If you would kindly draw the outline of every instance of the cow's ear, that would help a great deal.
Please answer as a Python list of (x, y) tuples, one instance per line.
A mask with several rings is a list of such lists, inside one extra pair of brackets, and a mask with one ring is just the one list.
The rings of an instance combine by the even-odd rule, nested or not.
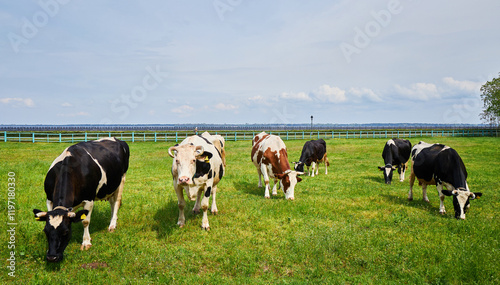
[(385, 167), (380, 167), (379, 165), (378, 169), (381, 171), (384, 171), (385, 169)]
[(473, 195), (470, 196), (471, 199), (479, 199), (482, 195), (482, 193), (480, 192), (474, 192)]
[(168, 154), (173, 158), (177, 153), (177, 149), (174, 145), (174, 147), (170, 147), (168, 150)]
[(71, 212), (67, 215), (71, 217), (70, 218), (71, 222), (79, 222), (85, 219), (87, 216), (89, 212), (88, 210), (81, 210), (76, 213)]
[(208, 157), (206, 158), (211, 159), (213, 155), (211, 152), (204, 151), (202, 155), (200, 156)]
[(46, 216), (47, 212), (44, 212), (40, 210), (36, 209), (34, 209), (33, 212), (35, 216), (35, 220), (38, 221), (46, 221)]
[(301, 179), (298, 175), (297, 178), (297, 182), (301, 182), (302, 181), (302, 177)]
[(448, 190), (441, 190), (442, 193), (447, 196), (453, 196), (453, 195), (452, 191)]
[(203, 155), (204, 151), (204, 150), (203, 146), (196, 146), (195, 151), (195, 153), (194, 151), (196, 157), (198, 157), (202, 155)]

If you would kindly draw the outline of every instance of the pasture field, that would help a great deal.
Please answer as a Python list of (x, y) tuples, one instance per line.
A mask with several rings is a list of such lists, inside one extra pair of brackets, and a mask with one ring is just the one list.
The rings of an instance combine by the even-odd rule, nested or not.
[[(438, 213), (439, 199), (434, 186), (428, 188), (429, 203), (423, 202), (421, 189), (416, 184), (413, 201), (407, 201), (409, 171), (404, 182), (394, 179), (392, 185), (384, 185), (383, 174), (376, 168), (383, 165), (381, 154), (386, 139), (327, 139), (328, 156), (331, 164), (326, 175), (321, 164), (319, 177), (304, 177), (295, 189), (295, 201), (286, 201), (282, 191), (270, 199), (264, 199), (264, 188), (259, 189), (257, 172), (250, 159), (251, 141), (227, 142), (227, 170), (217, 192), (218, 215), (209, 215), (211, 230), (207, 232), (201, 229), (201, 215), (190, 214), (195, 202), (187, 202), (185, 228), (176, 226), (178, 214), (177, 199), (173, 189), (170, 171), (172, 161), (166, 150), (174, 143), (130, 142), (131, 159), (116, 231), (107, 233), (110, 216), (109, 202), (96, 202), (90, 225), (93, 246), (87, 251), (79, 251), (83, 232), (81, 223), (73, 224), (73, 235), (62, 262), (52, 265), (45, 261), (47, 242), (43, 231), (44, 223), (35, 221), (32, 209), (46, 210), (43, 182), (47, 171), (53, 161), (70, 143), (0, 143), (0, 183), (2, 190), (0, 209), (3, 219), (0, 226), (1, 283), (8, 281), (20, 284), (148, 284), (152, 283), (183, 284), (491, 284), (500, 284), (500, 138), (422, 138), (426, 142), (440, 142), (455, 148), (463, 159), (469, 174), (468, 182), (472, 191), (484, 193), (480, 200), (473, 200), (465, 221), (455, 220), (451, 197), (445, 199), (447, 214), (443, 216)], [(8, 276), (10, 234), (8, 225), (8, 175), (11, 171), (15, 173), (15, 277)], [(304, 140), (286, 141), (290, 161), (298, 161)], [(412, 138), (412, 144), (417, 143), (421, 138)]]

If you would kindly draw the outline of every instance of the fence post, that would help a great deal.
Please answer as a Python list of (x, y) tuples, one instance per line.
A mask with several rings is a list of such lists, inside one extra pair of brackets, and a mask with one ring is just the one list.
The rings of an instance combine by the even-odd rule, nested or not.
[(178, 132), (175, 132), (175, 142), (178, 142)]
[(59, 143), (61, 143), (62, 142), (61, 137), (61, 133), (59, 133)]
[(234, 141), (237, 141), (237, 133), (235, 130), (234, 137)]
[(154, 142), (157, 142), (157, 134), (155, 131), (154, 136)]
[(35, 143), (35, 134), (33, 131), (32, 136), (32, 143)]
[(132, 142), (136, 141), (135, 140), (134, 132), (132, 132)]
[(7, 133), (8, 132), (4, 131), (4, 142), (7, 142)]
[(87, 132), (85, 132), (85, 142), (87, 142)]

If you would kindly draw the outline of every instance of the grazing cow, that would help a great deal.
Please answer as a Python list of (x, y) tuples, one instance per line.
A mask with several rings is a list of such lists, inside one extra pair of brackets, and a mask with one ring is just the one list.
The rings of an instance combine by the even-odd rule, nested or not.
[(259, 182), (258, 187), (262, 187), (261, 174), (264, 178), (265, 186), (265, 197), (270, 199), (269, 191), (270, 187), (269, 182), (269, 178), (274, 178), (274, 186), (272, 192), (273, 195), (277, 195), (277, 181), (280, 180), (280, 186), (284, 191), (286, 199), (294, 200), (294, 189), (296, 184), (302, 180), (298, 175), (305, 174), (302, 172), (292, 171), (289, 164), (286, 147), (280, 137), (263, 132), (253, 137), (253, 145), (251, 155), (252, 161), (256, 167), (259, 175)]
[(225, 168), (222, 157), (223, 143), (219, 147), (211, 143), (216, 140), (219, 141), (218, 138), (207, 134), (190, 136), (185, 139), (178, 145), (169, 148), (168, 153), (173, 159), (172, 167), (173, 185), (178, 198), (179, 216), (177, 224), (182, 228), (185, 224), (184, 208), (186, 204), (184, 198), (183, 189), (191, 201), (196, 201), (193, 210), (194, 213), (199, 213), (201, 207), (203, 211), (202, 228), (206, 230), (210, 230), (207, 213), (209, 202), (209, 198), (212, 194), (212, 203), (211, 210), (212, 214), (217, 214), (216, 197), (217, 185), (224, 175)]
[[(44, 230), (47, 237), (49, 248), (46, 257), (49, 262), (57, 262), (63, 260), (63, 253), (71, 237), (71, 223), (82, 221), (84, 232), (81, 250), (86, 250), (90, 248), (91, 242), (89, 231), (89, 225), (92, 211), (95, 200), (109, 200), (111, 207), (112, 216), (108, 231), (114, 231), (116, 227), (118, 210), (121, 204), (121, 200), (126, 173), (129, 165), (129, 148), (126, 143), (114, 138), (106, 138), (95, 141), (78, 143), (65, 149), (60, 156), (55, 159), (50, 167), (45, 179), (44, 186), (47, 199), (47, 213), (37, 209), (33, 210), (36, 220), (46, 222)], [(78, 212), (73, 211), (81, 207), (85, 209)]]
[(405, 173), (410, 155), (411, 147), (410, 141), (401, 139), (389, 139), (385, 145), (382, 154), (382, 158), (384, 159), (385, 167), (378, 167), (384, 174), (385, 183), (390, 185), (392, 181), (393, 171), (397, 169), (400, 176), (400, 182), (403, 182), (405, 177)]
[[(318, 140), (312, 140), (305, 143), (302, 150), (301, 156), (298, 162), (294, 162), (295, 166), (294, 167), (295, 171), (304, 172), (304, 165), (308, 166), (307, 167), (308, 173), (311, 177), (315, 177), (315, 170), (318, 176), (319, 168), (319, 163), (324, 162), (325, 166), (325, 174), (327, 174), (327, 167), (329, 166), (329, 162), (327, 157), (326, 142), (322, 139)], [(310, 169), (311, 164), (312, 166), (312, 174), (311, 176)]]
[[(460, 219), (465, 219), (465, 214), (470, 206), (469, 201), (481, 197), (482, 193), (478, 192), (474, 193), (470, 191), (467, 182), (467, 172), (463, 161), (455, 150), (447, 146), (440, 144), (429, 144), (424, 142), (420, 142), (412, 148), (412, 168), (410, 178), (410, 190), (408, 196), (408, 200), (413, 200), (413, 184), (416, 177), (422, 187), (424, 201), (429, 202), (427, 195), (427, 185), (436, 185), (437, 190), (440, 198), (440, 213), (445, 214), (444, 200), (445, 196), (453, 196), (453, 202), (455, 213), (455, 218)], [(443, 185), (447, 189), (443, 191)]]

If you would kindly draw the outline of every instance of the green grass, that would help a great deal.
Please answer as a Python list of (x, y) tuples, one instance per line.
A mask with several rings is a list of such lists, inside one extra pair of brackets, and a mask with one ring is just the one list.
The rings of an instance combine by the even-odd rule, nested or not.
[[(171, 143), (130, 143), (131, 159), (116, 231), (107, 233), (110, 216), (109, 202), (96, 202), (90, 228), (93, 246), (89, 251), (79, 251), (82, 235), (82, 224), (74, 224), (72, 239), (65, 251), (65, 258), (60, 264), (48, 264), (45, 260), (47, 245), (42, 223), (34, 221), (32, 208), (45, 210), (44, 177), (51, 163), (69, 144), (45, 143), (0, 143), (0, 182), (4, 195), (0, 208), (5, 222), (7, 218), (7, 172), (16, 172), (16, 278), (8, 277), (6, 268), (8, 256), (6, 222), (0, 223), (0, 257), (4, 262), (0, 280), (38, 284), (60, 283), (77, 284), (127, 283), (218, 284), (401, 284), (500, 284), (500, 181), (500, 140), (496, 138), (424, 138), (428, 142), (439, 142), (455, 147), (468, 169), (470, 190), (483, 192), (483, 198), (473, 201), (465, 222), (454, 219), (452, 200), (447, 197), (445, 204), (448, 213), (442, 217), (438, 212), (439, 200), (435, 187), (429, 187), (430, 204), (423, 202), (420, 188), (415, 186), (414, 201), (407, 201), (409, 172), (403, 184), (397, 180), (385, 186), (382, 173), (376, 167), (383, 164), (381, 153), (385, 139), (339, 139), (327, 140), (330, 164), (329, 174), (325, 176), (323, 164), (317, 177), (305, 177), (295, 190), (295, 201), (286, 201), (282, 192), (270, 199), (264, 199), (264, 188), (258, 188), (257, 172), (250, 160), (251, 141), (227, 142), (227, 171), (218, 188), (218, 216), (209, 214), (210, 232), (201, 230), (201, 215), (190, 214), (194, 202), (188, 202), (185, 228), (177, 228), (178, 209), (170, 173), (171, 159), (166, 152)], [(291, 161), (298, 160), (304, 141), (286, 141)], [(420, 140), (413, 138), (413, 145)]]

